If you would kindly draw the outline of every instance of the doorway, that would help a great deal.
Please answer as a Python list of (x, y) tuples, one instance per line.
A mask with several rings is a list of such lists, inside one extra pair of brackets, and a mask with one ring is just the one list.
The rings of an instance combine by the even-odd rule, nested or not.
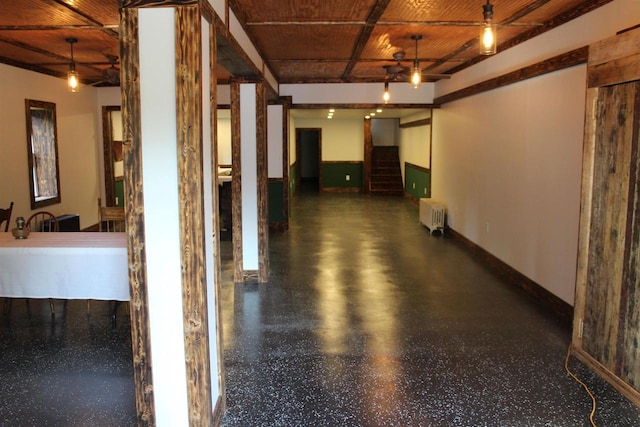
[(298, 128), (296, 131), (296, 174), (299, 178), (299, 190), (305, 192), (318, 192), (322, 190), (321, 169), (321, 138), (322, 128)]

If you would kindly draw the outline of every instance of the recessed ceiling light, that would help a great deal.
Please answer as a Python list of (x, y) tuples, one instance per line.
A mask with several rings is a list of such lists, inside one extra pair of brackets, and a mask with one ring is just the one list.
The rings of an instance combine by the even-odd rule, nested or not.
[(376, 112), (378, 113), (382, 113), (383, 110), (381, 109), (377, 109)]

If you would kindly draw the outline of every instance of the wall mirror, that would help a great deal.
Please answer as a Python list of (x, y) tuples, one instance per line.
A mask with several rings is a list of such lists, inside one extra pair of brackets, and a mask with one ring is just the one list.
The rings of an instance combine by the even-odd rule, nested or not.
[(30, 191), (31, 210), (61, 202), (59, 171), (56, 113), (55, 103), (25, 99), (28, 158)]
[(123, 167), (123, 152), (122, 137), (123, 133), (121, 107), (119, 106), (102, 106), (104, 172), (105, 186), (105, 205), (124, 207)]

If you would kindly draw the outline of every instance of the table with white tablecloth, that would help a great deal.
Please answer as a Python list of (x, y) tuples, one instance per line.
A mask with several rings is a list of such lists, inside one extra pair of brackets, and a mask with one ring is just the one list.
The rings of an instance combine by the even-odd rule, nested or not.
[(115, 300), (126, 301), (130, 299), (128, 275), (127, 238), (125, 233), (68, 232), (48, 233), (31, 233), (27, 239), (16, 239), (9, 233), (0, 233), (0, 297)]

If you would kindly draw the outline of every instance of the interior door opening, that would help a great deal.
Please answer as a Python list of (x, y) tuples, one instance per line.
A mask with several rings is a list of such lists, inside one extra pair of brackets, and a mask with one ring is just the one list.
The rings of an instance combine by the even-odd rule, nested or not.
[(322, 190), (321, 173), (321, 129), (297, 129), (296, 141), (297, 161), (297, 170), (300, 181), (300, 191), (305, 192), (318, 192)]

